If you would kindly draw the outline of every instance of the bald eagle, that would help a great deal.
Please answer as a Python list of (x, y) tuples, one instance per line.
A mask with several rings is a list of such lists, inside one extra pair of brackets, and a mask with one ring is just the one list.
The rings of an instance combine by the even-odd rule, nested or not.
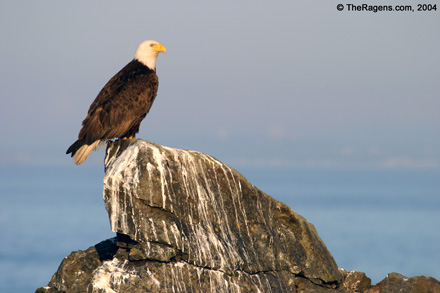
[(116, 138), (134, 138), (139, 129), (141, 121), (143, 120), (149, 111), (155, 99), (158, 88), (158, 78), (156, 74), (156, 62), (159, 52), (166, 54), (166, 48), (161, 44), (155, 41), (148, 40), (139, 44), (136, 51), (134, 59), (130, 62), (108, 81), (99, 93), (89, 108), (87, 116), (82, 123), (82, 128), (79, 133), (78, 138), (68, 149), (66, 154), (70, 153), (73, 158), (74, 163), (78, 165), (85, 161), (93, 150), (105, 144), (106, 140)]

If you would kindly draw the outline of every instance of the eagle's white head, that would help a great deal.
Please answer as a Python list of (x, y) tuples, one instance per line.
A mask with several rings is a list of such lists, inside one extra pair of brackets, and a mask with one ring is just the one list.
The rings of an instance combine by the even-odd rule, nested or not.
[(136, 51), (135, 55), (135, 59), (142, 63), (148, 67), (153, 70), (155, 70), (156, 66), (156, 61), (159, 53), (162, 52), (166, 55), (166, 50), (165, 46), (164, 46), (158, 42), (153, 40), (146, 40), (139, 44)]

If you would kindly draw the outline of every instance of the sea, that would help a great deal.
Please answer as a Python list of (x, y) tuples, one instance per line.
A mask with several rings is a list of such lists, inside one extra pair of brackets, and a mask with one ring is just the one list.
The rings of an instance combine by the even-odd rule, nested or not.
[[(422, 275), (430, 276), (440, 280), (440, 170), (400, 170), (394, 169), (372, 170), (297, 169), (281, 168), (235, 168), (254, 185), (272, 197), (286, 204), (313, 224), (340, 268), (365, 272), (375, 285), (389, 273), (397, 272), (407, 277)], [(102, 167), (52, 166), (0, 166), (0, 226), (1, 230), (0, 261), (0, 292), (34, 292), (38, 287), (46, 286), (65, 256), (76, 250), (83, 250), (115, 235), (110, 229), (108, 217), (102, 197), (104, 171)]]

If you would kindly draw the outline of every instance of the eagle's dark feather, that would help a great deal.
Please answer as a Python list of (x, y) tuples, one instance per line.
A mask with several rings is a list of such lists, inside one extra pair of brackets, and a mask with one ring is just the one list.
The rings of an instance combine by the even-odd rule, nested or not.
[(82, 123), (83, 126), (79, 133), (77, 141), (70, 146), (66, 153), (72, 156), (84, 145), (91, 145), (97, 141), (115, 138), (121, 138), (133, 136), (139, 131), (140, 124), (149, 111), (155, 99), (158, 87), (158, 78), (155, 71), (146, 66), (138, 60), (134, 59), (115, 75), (109, 81), (100, 92), (89, 108), (87, 116)]

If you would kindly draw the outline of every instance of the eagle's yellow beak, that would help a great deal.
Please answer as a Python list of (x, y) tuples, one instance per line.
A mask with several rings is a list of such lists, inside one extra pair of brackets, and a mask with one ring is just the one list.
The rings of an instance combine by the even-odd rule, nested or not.
[(162, 53), (166, 54), (166, 50), (165, 46), (161, 45), (163, 44), (157, 43), (159, 44), (153, 44), (155, 45), (151, 48), (154, 50), (158, 52), (164, 52)]

